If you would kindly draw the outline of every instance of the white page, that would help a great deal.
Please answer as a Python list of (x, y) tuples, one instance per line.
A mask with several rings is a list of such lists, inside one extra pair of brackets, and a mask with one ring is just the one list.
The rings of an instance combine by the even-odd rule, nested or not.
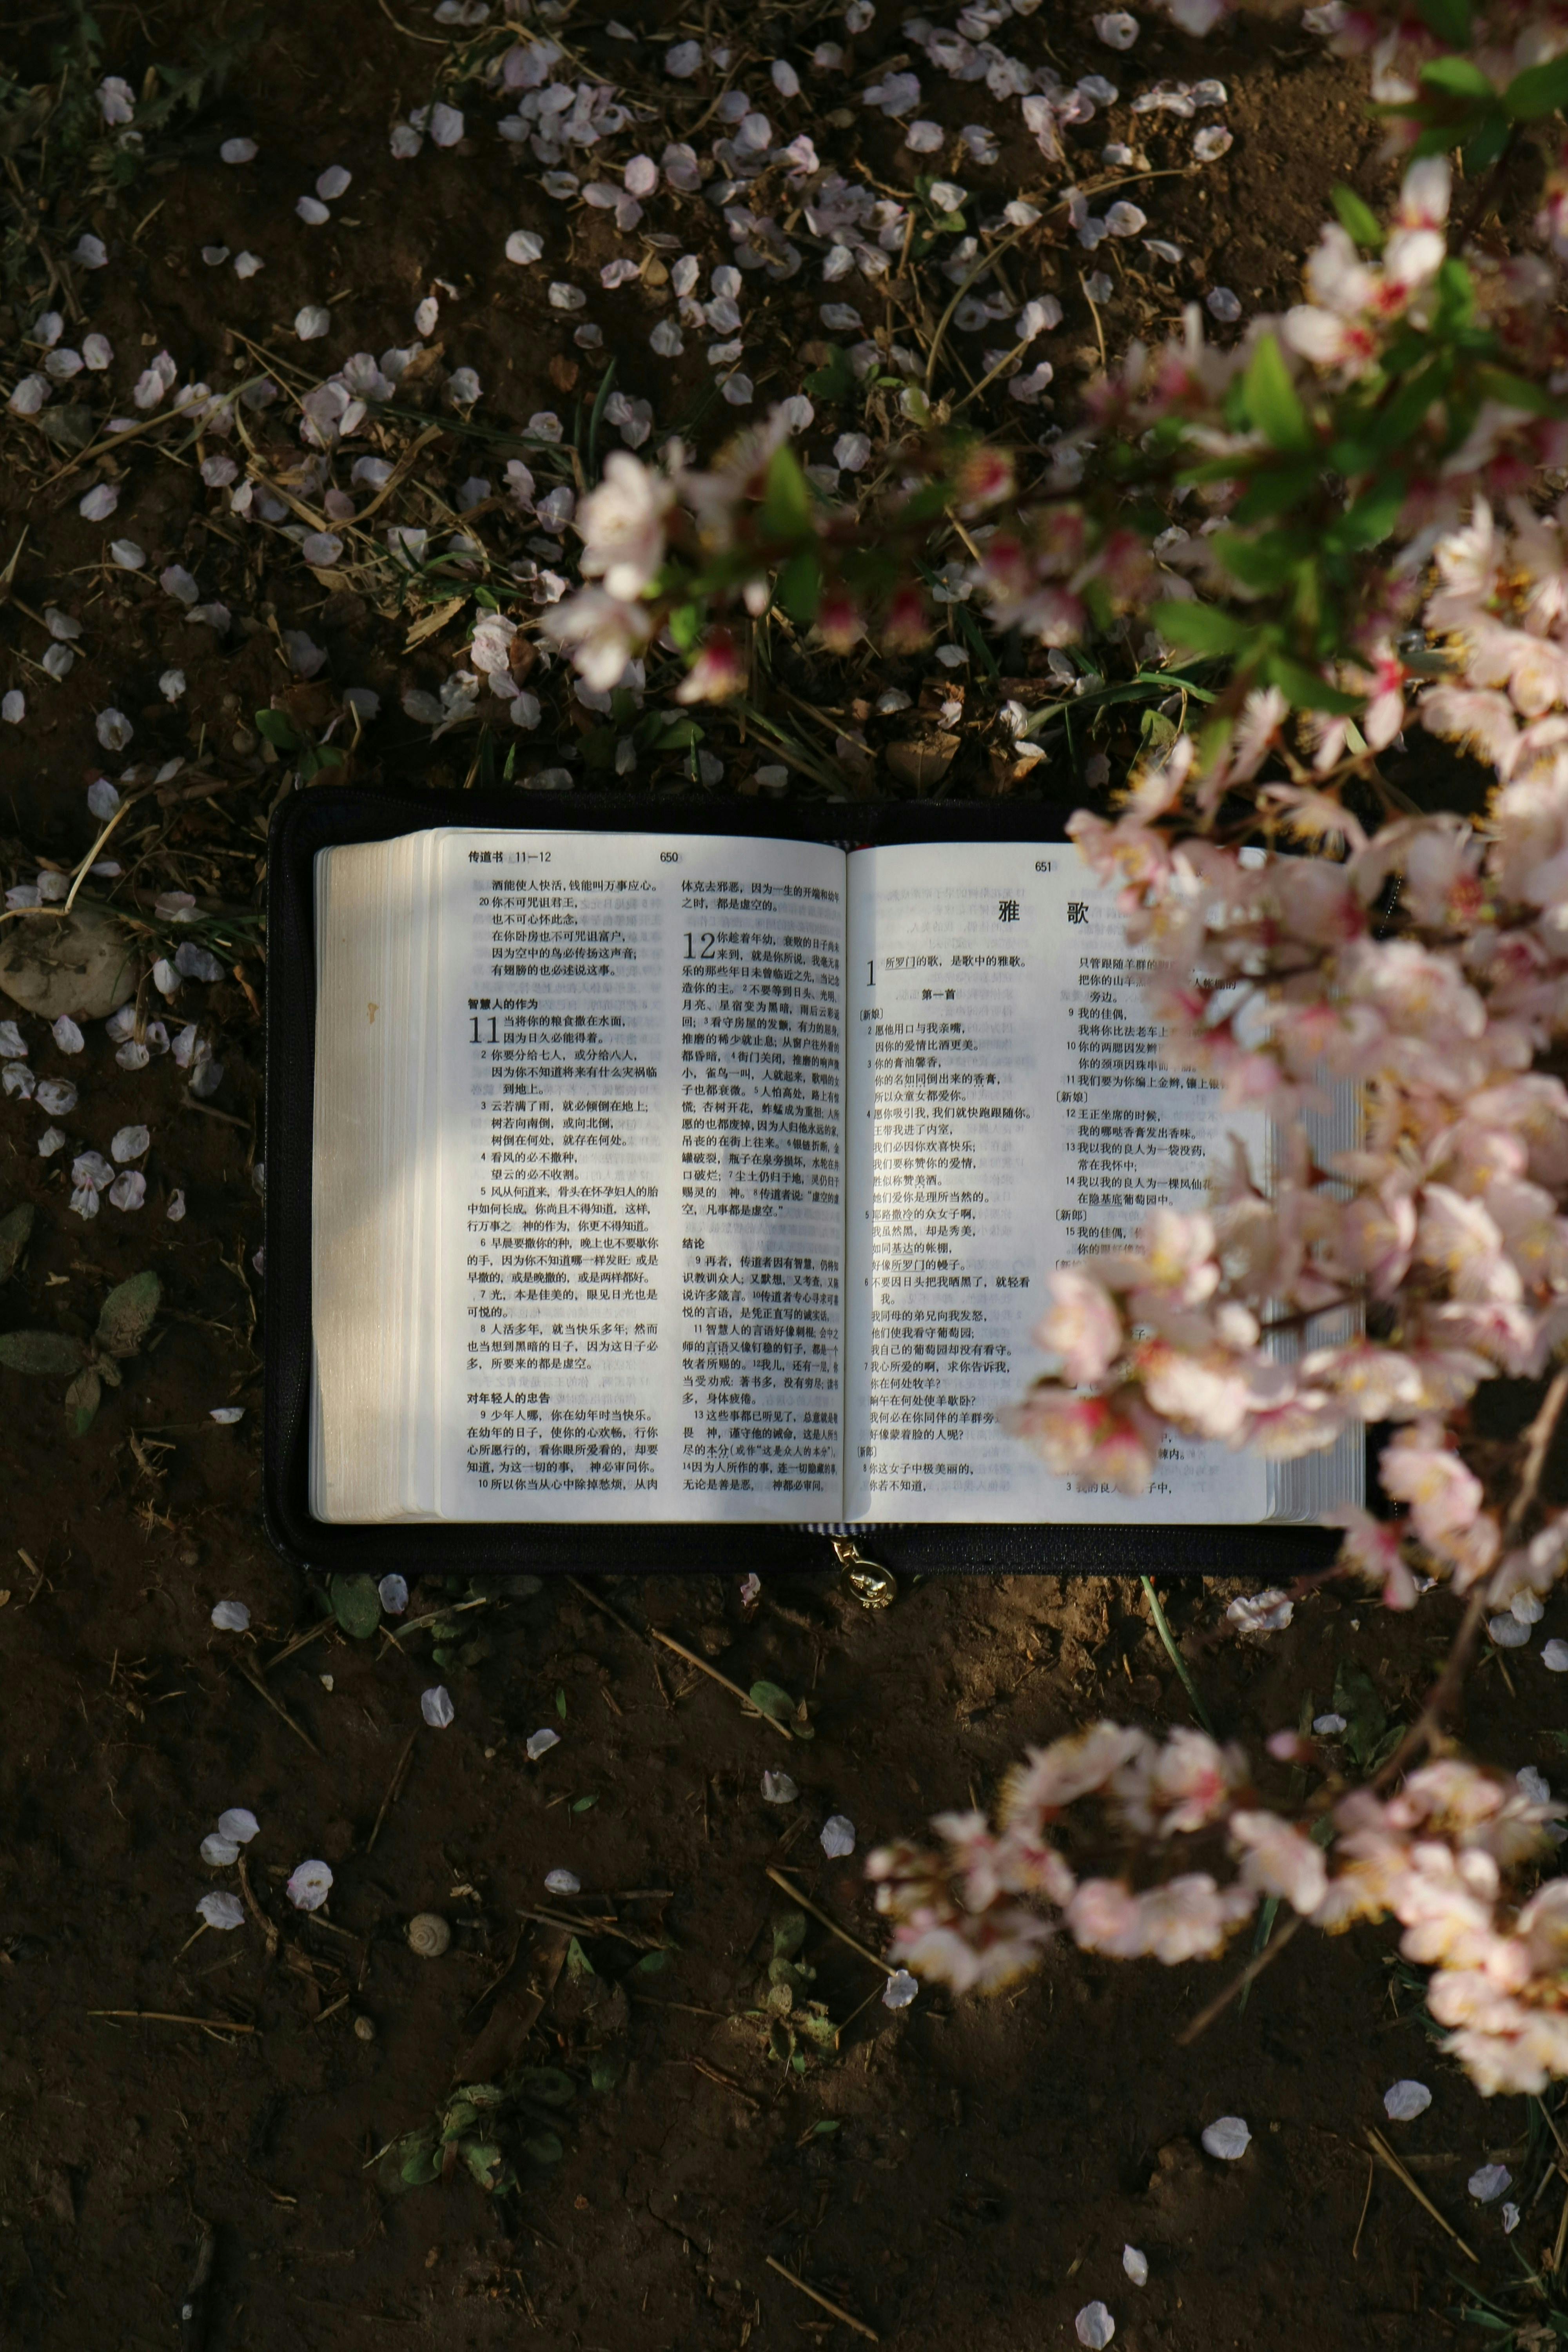
[(1262, 1120), (1222, 1117), (1215, 1087), (1163, 1068), (1110, 893), (1100, 893), (1075, 848), (1061, 843), (893, 846), (850, 855), (847, 1093), (847, 1518), (853, 1521), (1190, 1523), (1257, 1522), (1268, 1509), (1265, 1465), (1214, 1446), (1167, 1445), (1149, 1494), (1132, 1499), (1102, 1486), (1085, 1493), (995, 1426), (994, 1411), (1022, 1396), (1046, 1361), (1031, 1340), (1053, 1267), (1132, 1239), (1152, 1205), (1201, 1206), (1207, 1166), (1229, 1128), (1260, 1142)]
[(713, 836), (445, 830), (437, 852), (440, 1152), (439, 1513), (448, 1518), (795, 1520), (837, 1517), (842, 1500), (842, 980), (846, 860), (832, 845)]

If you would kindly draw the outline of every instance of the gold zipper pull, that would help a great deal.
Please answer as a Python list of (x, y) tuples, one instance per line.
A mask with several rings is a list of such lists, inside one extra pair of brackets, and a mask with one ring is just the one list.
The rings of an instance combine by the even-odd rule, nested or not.
[(833, 1549), (851, 1590), (866, 1609), (878, 1610), (889, 1607), (896, 1597), (898, 1588), (893, 1575), (886, 1568), (862, 1556), (855, 1540), (849, 1538), (832, 1538)]

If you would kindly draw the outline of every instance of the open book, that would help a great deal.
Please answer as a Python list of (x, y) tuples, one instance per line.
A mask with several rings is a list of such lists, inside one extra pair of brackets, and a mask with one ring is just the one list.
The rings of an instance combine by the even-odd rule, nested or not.
[(1266, 1152), (1261, 1123), (1223, 1119), (1214, 1087), (1163, 1068), (1116, 913), (1062, 842), (867, 846), (711, 835), (437, 828), (318, 851), (314, 866), (318, 952), (312, 1175), (310, 1509), (320, 1521), (714, 1521), (781, 1525), (970, 1522), (1249, 1523), (1305, 1517), (1358, 1491), (1359, 1448), (1279, 1466), (1214, 1448), (1169, 1447), (1143, 1498), (1058, 1479), (994, 1420), (1043, 1364), (1030, 1339), (1055, 1265), (1131, 1241), (1152, 1205), (1198, 1205), (1226, 1125)]

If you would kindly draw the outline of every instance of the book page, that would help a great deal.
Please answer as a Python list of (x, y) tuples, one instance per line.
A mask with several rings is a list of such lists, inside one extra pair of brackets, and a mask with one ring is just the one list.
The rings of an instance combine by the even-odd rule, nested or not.
[(1058, 1477), (993, 1418), (1047, 1366), (1030, 1334), (1048, 1303), (1047, 1276), (1058, 1265), (1131, 1242), (1153, 1205), (1202, 1206), (1207, 1165), (1230, 1127), (1258, 1146), (1264, 1122), (1221, 1114), (1215, 1087), (1164, 1068), (1110, 893), (1100, 893), (1071, 844), (897, 845), (850, 854), (847, 1066), (848, 1160), (846, 1517), (855, 1522), (1255, 1522), (1268, 1509), (1265, 1465), (1215, 1447), (1168, 1444), (1143, 1497)]
[(439, 1514), (447, 1518), (795, 1520), (838, 1517), (842, 1496), (843, 982), (845, 856), (832, 845), (711, 836), (448, 830), (439, 852), (440, 1217)]

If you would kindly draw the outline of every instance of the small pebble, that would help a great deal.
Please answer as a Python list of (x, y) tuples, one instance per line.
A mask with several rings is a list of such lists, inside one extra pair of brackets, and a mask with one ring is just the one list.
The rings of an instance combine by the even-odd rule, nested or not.
[(363, 2012), (353, 2016), (353, 2030), (356, 2039), (367, 2044), (376, 2039), (376, 2028), (373, 2020)]

